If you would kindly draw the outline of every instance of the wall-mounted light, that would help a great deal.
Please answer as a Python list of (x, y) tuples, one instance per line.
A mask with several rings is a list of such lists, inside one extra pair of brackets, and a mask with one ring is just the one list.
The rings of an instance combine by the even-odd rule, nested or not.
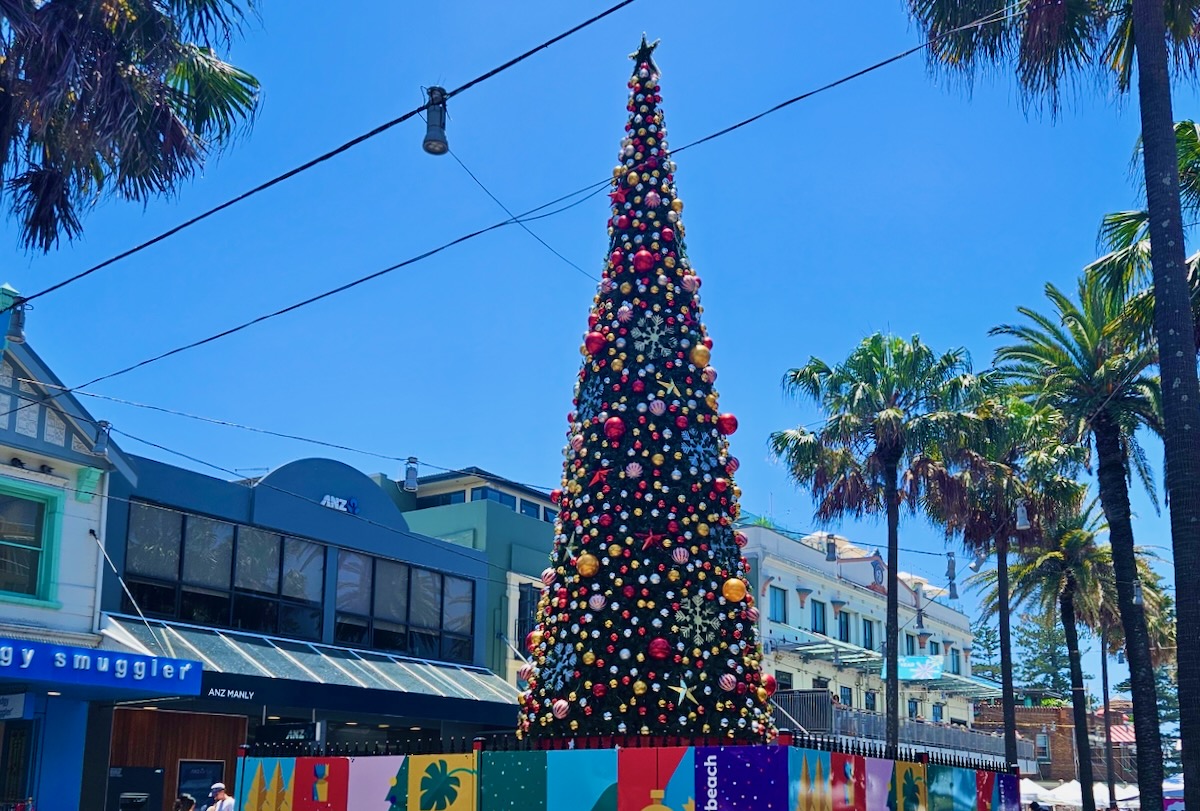
[(418, 460), (416, 456), (411, 456), (407, 459), (405, 467), (403, 488), (405, 492), (416, 492), (418, 489)]
[(1029, 530), (1031, 526), (1025, 501), (1021, 499), (1016, 502), (1016, 519), (1015, 528), (1020, 531)]
[(427, 130), (423, 144), (424, 151), (433, 155), (445, 155), (449, 150), (445, 131), (446, 115), (446, 90), (439, 86), (432, 86), (427, 90), (429, 101), (426, 109), (427, 115)]

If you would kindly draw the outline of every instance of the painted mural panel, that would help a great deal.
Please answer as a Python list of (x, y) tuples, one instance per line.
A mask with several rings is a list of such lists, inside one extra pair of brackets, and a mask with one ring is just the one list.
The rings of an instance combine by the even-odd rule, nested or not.
[(1000, 811), (994, 806), (996, 787), (996, 773), (984, 771), (975, 771), (976, 785), (977, 811)]
[(616, 750), (561, 750), (547, 753), (547, 811), (617, 811), (617, 792), (618, 760)]
[(408, 811), (475, 811), (477, 794), (477, 770), (475, 753), (447, 755), (411, 755), (406, 759)]
[(831, 799), (832, 811), (866, 811), (866, 768), (865, 757), (834, 753), (831, 756)]
[(928, 780), (928, 797), (929, 811), (977, 811), (977, 782), (975, 770), (943, 766), (929, 766), (927, 770)]
[(788, 752), (782, 747), (704, 747), (695, 749), (695, 765), (696, 807), (697, 811), (740, 811), (751, 808), (757, 811), (785, 811), (788, 807)]
[(327, 757), (323, 758), (297, 758), (295, 762), (295, 772), (292, 811), (338, 811), (346, 807), (349, 787), (349, 759), (340, 757)]
[[(407, 811), (407, 771), (405, 767), (406, 758), (402, 756), (371, 756), (350, 759), (348, 808), (358, 811)], [(397, 785), (404, 785), (404, 790), (396, 791)]]
[(887, 807), (896, 811), (929, 811), (928, 800), (928, 789), (925, 766), (919, 763), (896, 760), (892, 794)]
[(993, 799), (993, 811), (1020, 811), (1020, 803), (1019, 780), (1018, 776), (1010, 774), (995, 774), (995, 787)]
[(238, 798), (244, 811), (293, 811), (293, 788), (295, 768), (295, 758), (247, 758), (242, 761), (237, 783)]
[(665, 793), (660, 803), (672, 811), (690, 811), (696, 808), (695, 750), (691, 747), (671, 747), (658, 749), (658, 783)]
[(618, 751), (618, 811), (640, 811), (651, 803), (651, 793), (663, 789), (658, 772), (657, 750), (648, 748), (624, 748)]
[(832, 764), (830, 753), (826, 752), (796, 748), (788, 748), (788, 806), (791, 811), (833, 811), (833, 800), (831, 792)]
[(895, 807), (891, 794), (894, 781), (895, 763), (890, 760), (871, 758), (865, 758), (866, 776), (867, 808), (871, 811), (883, 811), (887, 809), (894, 811)]
[(547, 811), (547, 753), (542, 751), (526, 752), (484, 752), (482, 756), (480, 789), (480, 806), (487, 811)]

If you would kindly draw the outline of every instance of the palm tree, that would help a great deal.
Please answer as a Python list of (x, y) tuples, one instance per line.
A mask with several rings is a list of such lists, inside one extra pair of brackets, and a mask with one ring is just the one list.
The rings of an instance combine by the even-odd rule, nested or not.
[(1059, 411), (1044, 405), (1036, 406), (1003, 391), (982, 401), (972, 412), (976, 427), (958, 447), (939, 449), (939, 457), (931, 457), (922, 467), (922, 478), (929, 482), (922, 503), (925, 514), (944, 528), (948, 538), (958, 536), (968, 551), (985, 556), (995, 550), (1001, 679), (1006, 762), (1012, 768), (1018, 764), (1010, 618), (1008, 557), (1010, 538), (1017, 537), (1023, 546), (1040, 540), (1042, 527), (1055, 521), (1063, 511), (1076, 511), (1084, 489), (1071, 476), (1083, 461), (1080, 446), (1062, 443), (1063, 419)]
[(72, 0), (5, 0), (0, 3), (0, 177), (11, 213), (20, 220), (23, 246), (49, 252), (62, 235), (71, 240), (81, 233), (80, 213), (104, 194), (139, 202), (170, 192), (202, 166), (205, 156), (221, 147), (254, 115), (259, 84), (254, 77), (218, 58), (213, 46), (228, 44), (254, 0), (121, 0), (109, 3)]
[(920, 490), (910, 463), (960, 422), (958, 410), (977, 386), (966, 351), (960, 348), (938, 355), (915, 336), (910, 340), (876, 334), (865, 339), (845, 360), (833, 367), (814, 356), (805, 366), (787, 371), (782, 382), (785, 391), (817, 401), (826, 417), (824, 426), (815, 433), (803, 427), (773, 433), (769, 441), (774, 455), (784, 461), (793, 480), (810, 489), (817, 504), (817, 519), (827, 522), (846, 515), (886, 514), (888, 532), (886, 658), (889, 677), (886, 684), (886, 743), (891, 754), (896, 752), (899, 731), (898, 642), (898, 534), (902, 474), (909, 493)]
[[(1092, 628), (1099, 612), (1103, 594), (1113, 586), (1112, 558), (1109, 547), (1096, 543), (1101, 521), (1093, 505), (1064, 518), (1045, 533), (1040, 548), (1033, 549), (1012, 567), (1013, 598), (1018, 603), (1036, 602), (1050, 615), (1057, 613), (1062, 622), (1068, 652), (1079, 781), (1083, 787), (1082, 798), (1084, 811), (1095, 811), (1095, 800), (1091, 788), (1094, 783), (1088, 722), (1088, 699), (1082, 671), (1079, 629), (1080, 623)], [(994, 607), (999, 597), (998, 589), (994, 588), (985, 597), (985, 608)]]
[(1127, 479), (1136, 474), (1152, 491), (1152, 477), (1134, 432), (1143, 425), (1159, 430), (1159, 386), (1149, 372), (1156, 362), (1155, 351), (1110, 328), (1122, 316), (1124, 300), (1086, 273), (1079, 283), (1077, 303), (1052, 285), (1046, 285), (1046, 295), (1056, 310), (1051, 317), (1027, 308), (1018, 308), (1028, 323), (998, 326), (990, 332), (1013, 340), (997, 350), (998, 373), (1031, 400), (1053, 406), (1064, 415), (1064, 440), (1082, 444), (1095, 453), (1100, 501), (1109, 526), (1118, 606), (1127, 643), (1134, 703), (1140, 797), (1152, 808), (1161, 794), (1162, 773), (1153, 666), (1143, 605), (1135, 596), (1138, 571)]
[[(1162, 402), (1166, 471), (1176, 572), (1189, 574), (1200, 569), (1200, 434), (1193, 428), (1200, 423), (1200, 381), (1197, 377), (1175, 141), (1170, 69), (1195, 76), (1200, 47), (1200, 0), (907, 0), (911, 15), (930, 39), (929, 60), (934, 67), (969, 77), (996, 65), (1012, 65), (1025, 102), (1043, 104), (1053, 113), (1059, 109), (1061, 87), (1075, 85), (1088, 74), (1107, 70), (1122, 93), (1132, 90), (1135, 63), (1143, 145), (1142, 154), (1151, 226), (1149, 234), (1153, 258), (1154, 332), (1161, 354), (1161, 377), (1172, 382)], [(1200, 635), (1182, 641), (1186, 651), (1179, 656), (1186, 801), (1200, 808)], [(1200, 628), (1200, 600), (1180, 607), (1180, 621)], [(1141, 795), (1144, 803), (1155, 808), (1162, 791), (1157, 787)]]

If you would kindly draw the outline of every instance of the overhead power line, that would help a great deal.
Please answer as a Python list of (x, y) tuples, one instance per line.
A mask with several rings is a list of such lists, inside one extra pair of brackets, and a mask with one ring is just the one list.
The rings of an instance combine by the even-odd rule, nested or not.
[[(157, 235), (53, 285), (23, 298), (25, 303), (52, 293), (169, 238), (241, 202), (334, 158), (416, 116), (429, 107), (427, 102), (300, 165), (268, 180)], [(620, 2), (490, 70), (445, 93), (444, 100), (448, 100), (513, 67), (539, 52), (548, 48), (635, 2), (635, 0), (622, 0)], [(0, 314), (12, 309), (12, 305), (2, 310)]]

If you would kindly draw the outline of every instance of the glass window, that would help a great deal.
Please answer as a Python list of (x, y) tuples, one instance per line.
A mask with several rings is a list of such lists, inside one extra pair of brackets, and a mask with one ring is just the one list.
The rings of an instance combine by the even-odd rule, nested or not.
[(234, 525), (199, 516), (189, 515), (186, 520), (183, 559), (183, 581), (218, 589), (228, 590), (231, 575), (233, 552)]
[(851, 640), (851, 616), (848, 611), (842, 610), (838, 616), (838, 640), (849, 643)]
[(811, 617), (812, 625), (811, 630), (816, 633), (825, 634), (827, 630), (826, 621), (826, 604), (821, 601), (813, 600), (811, 603)]
[(934, 704), (932, 708), (932, 713), (931, 717), (933, 722), (942, 722), (944, 719), (944, 705), (939, 703), (940, 704)]
[(381, 650), (387, 650), (401, 653), (405, 653), (409, 650), (407, 629), (404, 625), (376, 620), (374, 624), (374, 630), (372, 638), (372, 646)]
[(555, 522), (558, 516), (558, 510), (557, 510), (546, 507), (543, 510), (543, 520), (550, 523)]
[(128, 580), (127, 585), (135, 605), (131, 600), (129, 595), (123, 595), (123, 612), (129, 614), (136, 614), (139, 610), (148, 616), (154, 616), (170, 618), (176, 616), (176, 589), (171, 586), (141, 582), (134, 580)]
[(853, 687), (844, 686), (840, 688), (839, 700), (841, 705), (848, 707), (853, 707)]
[(278, 601), (242, 594), (238, 594), (234, 600), (233, 617), (232, 624), (234, 628), (249, 631), (267, 633), (275, 633), (278, 625)]
[(325, 546), (293, 538), (285, 538), (283, 548), (283, 569), (281, 594), (286, 597), (317, 603), (321, 602), (324, 582)]
[[(540, 586), (530, 583), (522, 583), (519, 587), (519, 595), (516, 634), (515, 638), (510, 641), (518, 651), (524, 648), (526, 636), (534, 629), (536, 622), (536, 611), (540, 596)], [(513, 656), (519, 659), (523, 658), (520, 654), (514, 651)]]
[(929, 655), (934, 656), (940, 655), (940, 646), (938, 642), (934, 641), (930, 641), (928, 644), (929, 646)]
[(911, 656), (915, 655), (916, 647), (916, 637), (910, 634), (905, 634), (905, 651), (906, 655)]
[(540, 504), (525, 499), (521, 499), (520, 504), (520, 510), (521, 514), (537, 519), (540, 518)]
[(908, 719), (916, 719), (920, 714), (920, 710), (919, 701), (916, 699), (909, 699), (907, 703), (908, 705)]
[(874, 631), (874, 622), (868, 618), (864, 618), (862, 622), (862, 647), (871, 650), (875, 650)]
[(377, 582), (374, 603), (374, 615), (379, 619), (402, 624), (408, 622), (408, 604), (409, 568), (405, 565), (390, 560), (378, 559), (376, 563), (376, 576)]
[(143, 504), (132, 504), (130, 512), (130, 519), (127, 540), (126, 572), (173, 581), (178, 581), (183, 518), (181, 513)]
[(828, 689), (829, 685), (829, 680), (822, 677), (814, 677), (812, 680), (813, 689)]
[(338, 610), (364, 615), (369, 615), (371, 611), (372, 577), (372, 560), (369, 556), (345, 550), (338, 550), (337, 586), (336, 605)]
[(370, 645), (369, 622), (367, 618), (338, 613), (335, 620), (334, 638), (336, 643), (353, 647)]
[[(442, 609), (442, 575), (428, 570), (414, 568), (411, 572), (410, 624), (426, 628), (439, 628)], [(435, 639), (432, 649), (433, 653), (422, 658), (436, 658), (438, 647)]]
[(442, 639), (442, 658), (447, 661), (465, 663), (469, 663), (473, 660), (472, 640), (468, 638), (452, 637), (447, 636)]
[(789, 671), (784, 671), (776, 670), (775, 675), (778, 690), (790, 690), (794, 689), (793, 673)]
[(304, 639), (320, 640), (321, 634), (322, 620), (320, 608), (309, 605), (298, 605), (281, 602), (278, 609), (279, 613), (279, 633), (286, 636)]
[(876, 691), (868, 691), (864, 693), (864, 709), (871, 712), (877, 712), (877, 705), (878, 697)]
[(952, 647), (950, 650), (950, 655), (951, 673), (957, 675), (961, 675), (962, 671), (962, 660), (961, 651)]
[(237, 564), (235, 583), (237, 588), (277, 595), (279, 588), (280, 544), (281, 539), (279, 535), (248, 527), (242, 527), (238, 533)]
[(436, 632), (411, 630), (409, 636), (409, 651), (412, 656), (423, 659), (438, 659), (440, 652), (439, 636)]
[(441, 627), (448, 633), (470, 635), (473, 625), (473, 582), (463, 578), (444, 576), (444, 601)]
[(45, 507), (43, 503), (7, 495), (0, 495), (0, 591), (28, 595), (38, 595), (42, 577), (41, 562), (44, 541), (43, 536)]
[(769, 586), (769, 621), (787, 624), (787, 591), (781, 587)]
[(196, 625), (229, 625), (230, 599), (227, 592), (210, 591), (193, 588), (183, 588), (180, 603), (180, 619)]
[(1050, 755), (1050, 739), (1048, 734), (1044, 733), (1037, 733), (1035, 736), (1035, 756), (1038, 761), (1043, 762), (1048, 762), (1051, 760)]
[(416, 498), (416, 509), (424, 509), (432, 507), (451, 505), (465, 502), (465, 491), (460, 490), (451, 492)]
[(500, 491), (494, 488), (485, 486), (473, 488), (471, 496), (473, 501), (486, 500), (494, 501), (515, 511), (517, 509), (516, 498), (514, 495)]

